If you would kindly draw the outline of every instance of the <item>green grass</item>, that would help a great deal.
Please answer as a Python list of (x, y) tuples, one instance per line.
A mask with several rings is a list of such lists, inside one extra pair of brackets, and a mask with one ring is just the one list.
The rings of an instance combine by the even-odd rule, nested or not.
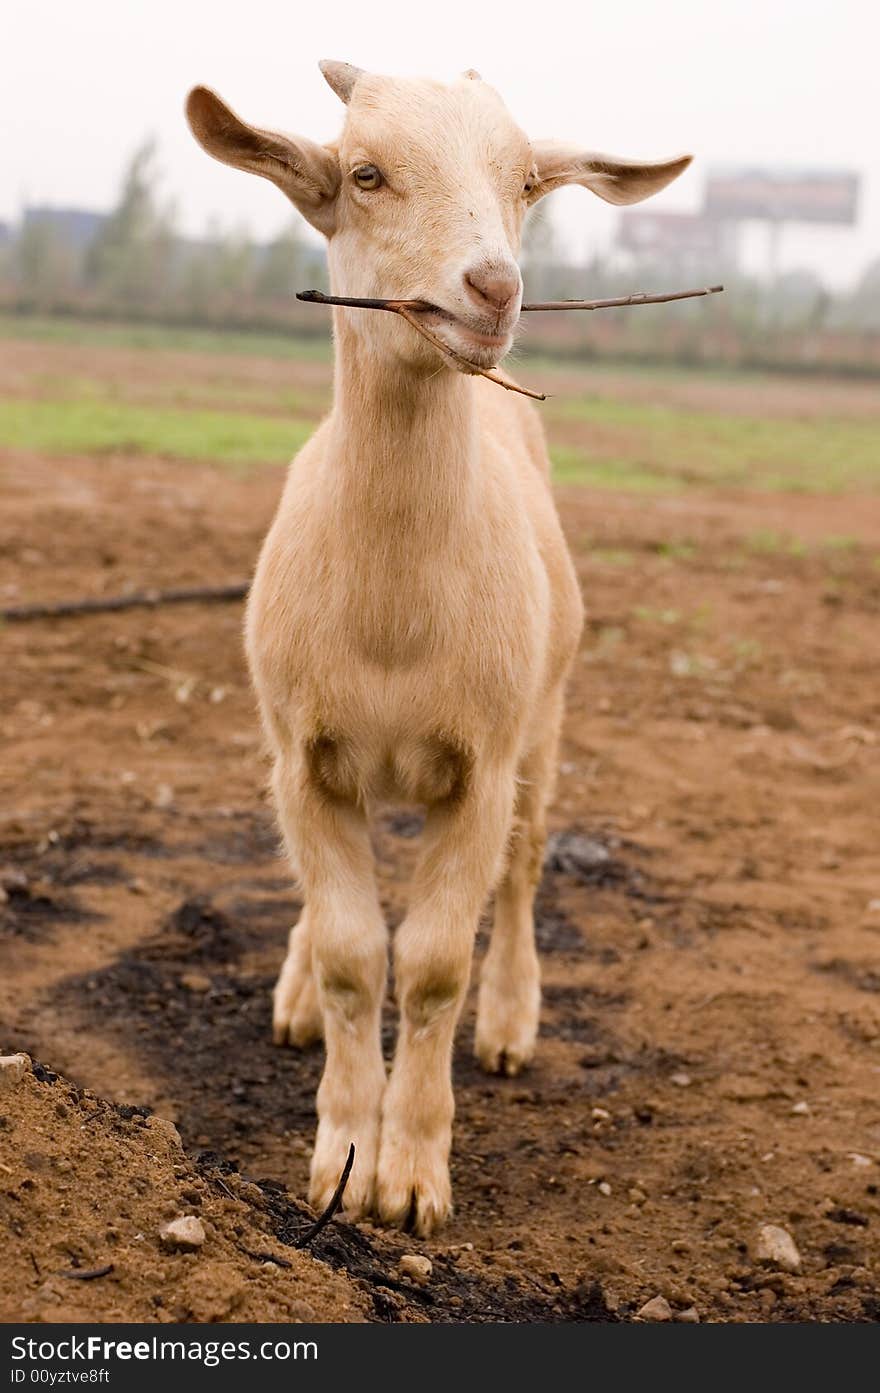
[(550, 452), (553, 469), (553, 478), (558, 483), (571, 483), (593, 488), (643, 493), (673, 493), (682, 489), (675, 479), (658, 474), (648, 465), (641, 466), (624, 458), (604, 457), (576, 447), (551, 445)]
[(583, 426), (586, 437), (592, 428), (606, 447), (567, 445), (555, 451), (559, 480), (648, 492), (720, 487), (772, 492), (836, 493), (855, 489), (880, 490), (880, 426), (874, 420), (762, 418), (598, 399), (577, 399), (554, 404), (549, 415), (562, 424)]
[(184, 410), (95, 401), (43, 401), (13, 400), (0, 402), (0, 445), (50, 454), (88, 454), (135, 453), (214, 462), (233, 469), (261, 463), (285, 463), (312, 433), (312, 423), (263, 415), (206, 410)]
[[(330, 383), (297, 380), (296, 361), (330, 361), (330, 341), (289, 335), (9, 316), (0, 316), (0, 337), (73, 345), (139, 349), (280, 357), (292, 361), (288, 384), (255, 373), (232, 385), (222, 380), (229, 367), (188, 381), (170, 361), (167, 374), (151, 372), (145, 384), (101, 380), (100, 369), (92, 364), (66, 378), (35, 371), (28, 389), (37, 400), (0, 401), (0, 444), (50, 453), (140, 452), (237, 466), (287, 460), (305, 439), (326, 403)], [(656, 495), (721, 489), (820, 493), (880, 492), (880, 424), (877, 419), (784, 415), (764, 418), (719, 410), (716, 394), (702, 406), (669, 406), (619, 398), (622, 369), (615, 369), (615, 398), (603, 396), (601, 372), (592, 365), (590, 394), (559, 395), (539, 409), (547, 426), (556, 481), (593, 488)], [(798, 540), (774, 536), (754, 537), (749, 550), (798, 550)], [(571, 383), (573, 366), (548, 365), (548, 389), (556, 372)], [(845, 557), (850, 539), (829, 541), (828, 550)], [(664, 375), (688, 376), (684, 369)], [(687, 559), (683, 551), (668, 559)]]
[[(84, 347), (126, 348), (247, 355), (329, 362), (332, 356), (329, 335), (310, 337), (286, 333), (224, 329), (203, 329), (152, 324), (82, 320), (84, 319), (0, 315), (0, 338), (78, 345)], [(316, 308), (315, 314), (327, 313)]]
[(750, 554), (770, 556), (785, 555), (795, 557), (802, 557), (808, 554), (807, 544), (800, 538), (787, 534), (782, 534), (770, 529), (758, 529), (747, 534), (744, 540), (746, 549)]

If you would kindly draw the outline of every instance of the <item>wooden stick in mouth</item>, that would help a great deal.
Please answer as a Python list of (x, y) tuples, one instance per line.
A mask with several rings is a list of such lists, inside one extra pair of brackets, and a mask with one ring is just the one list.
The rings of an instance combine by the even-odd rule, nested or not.
[[(333, 296), (316, 290), (297, 292), (297, 299), (304, 302), (343, 307), (380, 310), (398, 314), (449, 361), (462, 371), (483, 376), (508, 390), (517, 392), (536, 400), (546, 400), (546, 395), (523, 387), (499, 370), (476, 368), (419, 321), (418, 312), (433, 309), (428, 303), (415, 299), (400, 299)], [(723, 291), (723, 285), (656, 294), (639, 292), (626, 296), (592, 300), (567, 300), (524, 303), (520, 312), (577, 310), (589, 310), (662, 303), (712, 295)]]

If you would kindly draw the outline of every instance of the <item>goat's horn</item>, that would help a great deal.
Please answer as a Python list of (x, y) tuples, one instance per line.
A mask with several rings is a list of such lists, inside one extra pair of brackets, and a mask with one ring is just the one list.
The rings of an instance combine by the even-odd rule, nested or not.
[(470, 80), (478, 81), (482, 81), (481, 73), (471, 67), (463, 72), (463, 77)]
[(364, 70), (348, 63), (330, 60), (322, 60), (319, 64), (320, 71), (331, 88), (344, 103), (348, 104), (357, 81), (363, 74)]

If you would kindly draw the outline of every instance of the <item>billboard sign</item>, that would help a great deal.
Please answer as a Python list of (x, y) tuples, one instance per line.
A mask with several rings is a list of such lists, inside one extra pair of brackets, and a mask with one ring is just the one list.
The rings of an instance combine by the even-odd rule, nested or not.
[(851, 225), (856, 223), (860, 176), (850, 171), (808, 170), (777, 170), (755, 167), (711, 172), (706, 183), (704, 213), (707, 217), (731, 220), (797, 221)]
[(621, 213), (618, 225), (617, 242), (619, 246), (638, 255), (654, 255), (663, 257), (686, 256), (715, 256), (723, 254), (726, 240), (723, 227), (719, 221), (698, 215), (672, 212), (659, 212), (627, 209)]

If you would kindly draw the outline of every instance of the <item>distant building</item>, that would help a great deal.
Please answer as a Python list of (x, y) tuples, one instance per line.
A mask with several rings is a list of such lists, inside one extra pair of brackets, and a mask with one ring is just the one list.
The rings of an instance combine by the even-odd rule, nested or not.
[(617, 246), (639, 259), (670, 265), (685, 263), (691, 267), (712, 266), (717, 271), (720, 267), (736, 265), (736, 241), (734, 229), (725, 221), (697, 214), (646, 210), (627, 210), (621, 214), (617, 234)]
[(10, 244), (12, 240), (12, 234), (10, 225), (4, 222), (0, 221), (0, 249), (4, 248)]
[(22, 224), (24, 228), (47, 227), (56, 232), (59, 242), (79, 252), (86, 251), (107, 219), (107, 214), (85, 209), (56, 207), (48, 205), (35, 205), (24, 209)]

